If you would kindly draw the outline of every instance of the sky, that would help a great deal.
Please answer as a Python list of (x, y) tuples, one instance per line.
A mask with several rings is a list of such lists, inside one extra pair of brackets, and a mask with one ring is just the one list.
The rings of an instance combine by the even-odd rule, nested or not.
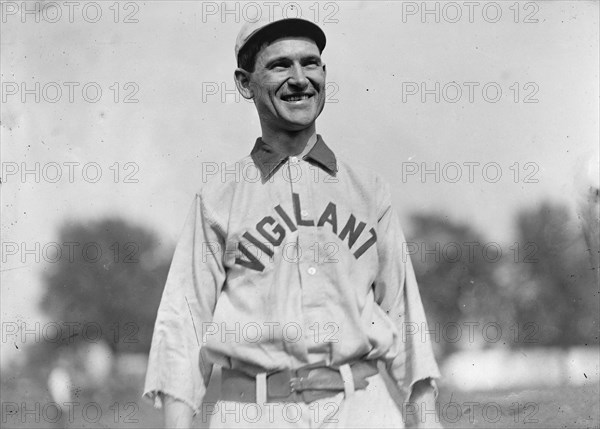
[[(152, 1), (144, 2), (82, 2), (71, 10), (65, 2), (44, 2), (37, 13), (23, 13), (22, 4), (35, 12), (36, 2), (4, 2), (2, 6), (1, 43), (2, 239), (1, 322), (46, 320), (37, 307), (42, 288), (41, 275), (52, 266), (36, 248), (58, 241), (58, 228), (65, 223), (119, 216), (149, 227), (167, 244), (176, 240), (193, 197), (209, 169), (247, 156), (261, 128), (253, 105), (236, 94), (233, 79), (235, 38), (243, 22), (273, 9), (319, 22), (328, 37), (323, 59), (327, 66), (328, 94), (325, 108), (317, 123), (317, 131), (340, 158), (375, 169), (391, 184), (394, 205), (407, 230), (413, 213), (435, 214), (474, 227), (488, 240), (508, 245), (515, 240), (514, 215), (547, 200), (567, 205), (574, 215), (589, 186), (598, 186), (599, 140), (598, 3), (593, 1), (507, 2), (359, 2), (227, 2)], [(3, 363), (19, 354), (2, 344)]]

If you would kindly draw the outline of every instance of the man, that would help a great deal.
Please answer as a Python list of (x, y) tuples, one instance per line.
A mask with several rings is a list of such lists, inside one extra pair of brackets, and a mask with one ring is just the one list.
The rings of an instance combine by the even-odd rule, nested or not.
[(234, 77), (241, 96), (254, 101), (260, 121), (262, 134), (251, 153), (238, 164), (243, 177), (215, 175), (196, 196), (175, 253), (157, 317), (144, 394), (165, 405), (166, 427), (190, 427), (193, 415), (200, 410), (214, 363), (222, 367), (221, 399), (214, 405), (211, 427), (380, 427), (402, 427), (402, 418), (378, 371), (384, 366), (399, 389), (403, 400), (411, 405), (412, 426), (437, 427), (433, 379), (440, 376), (429, 342), (419, 342), (420, 336), (403, 338), (405, 324), (425, 328), (425, 318), (411, 262), (402, 251), (404, 238), (391, 203), (389, 187), (377, 174), (340, 160), (316, 132), (316, 121), (325, 104), (326, 68), (320, 57), (327, 40), (318, 25), (297, 18), (245, 24), (239, 34), (235, 49), (238, 66)]

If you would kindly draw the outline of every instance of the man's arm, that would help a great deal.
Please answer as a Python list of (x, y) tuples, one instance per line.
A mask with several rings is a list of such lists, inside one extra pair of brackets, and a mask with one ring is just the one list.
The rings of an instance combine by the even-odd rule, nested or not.
[[(225, 279), (225, 272), (222, 262), (224, 243), (213, 221), (208, 218), (200, 195), (196, 195), (177, 244), (160, 304), (154, 329), (146, 376), (144, 396), (152, 400), (157, 408), (164, 407), (167, 427), (190, 427), (193, 413), (199, 411), (212, 370), (212, 365), (202, 359), (201, 350), (203, 343), (203, 327), (206, 322), (211, 322), (215, 305)], [(171, 403), (167, 410), (166, 398)]]
[[(409, 256), (406, 252), (406, 241), (396, 213), (391, 204), (391, 195), (388, 184), (382, 181), (376, 186), (380, 193), (378, 205), (380, 210), (377, 227), (379, 272), (374, 284), (375, 300), (387, 314), (397, 327), (395, 345), (390, 349), (396, 351), (384, 357), (389, 375), (396, 383), (402, 395), (403, 413), (409, 424), (412, 417), (417, 417), (411, 427), (440, 427), (435, 407), (435, 385), (433, 379), (440, 376), (430, 340), (427, 336), (423, 337), (420, 333), (427, 330), (427, 323), (413, 267)], [(418, 328), (417, 336), (414, 331), (406, 333), (407, 327)]]
[(436, 391), (431, 379), (424, 379), (415, 383), (406, 409), (411, 411), (405, 415), (407, 428), (442, 428), (436, 408)]
[(165, 428), (189, 429), (191, 427), (193, 418), (193, 412), (192, 408), (183, 402), (168, 395), (161, 394), (164, 406), (165, 424)]

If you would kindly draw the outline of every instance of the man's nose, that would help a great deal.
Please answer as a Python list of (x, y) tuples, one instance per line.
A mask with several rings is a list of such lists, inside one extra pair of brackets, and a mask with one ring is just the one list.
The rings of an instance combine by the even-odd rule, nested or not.
[(300, 88), (305, 88), (309, 82), (307, 78), (304, 70), (302, 66), (296, 63), (291, 69), (291, 75), (289, 81), (290, 84), (296, 86)]

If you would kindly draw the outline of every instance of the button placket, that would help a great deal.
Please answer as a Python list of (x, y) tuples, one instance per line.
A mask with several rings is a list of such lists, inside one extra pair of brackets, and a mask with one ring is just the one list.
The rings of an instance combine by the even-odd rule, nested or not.
[(311, 218), (315, 224), (312, 227), (308, 228), (304, 246), (303, 247), (303, 261), (305, 265), (304, 271), (307, 275), (308, 290), (310, 291), (310, 300), (311, 306), (318, 306), (322, 301), (322, 289), (319, 285), (320, 266), (321, 253), (317, 227), (317, 214), (314, 178), (310, 170), (310, 163), (301, 160), (302, 181), (301, 181), (304, 192), (306, 196), (306, 202), (303, 207), (303, 217)]
[[(310, 299), (310, 294), (306, 293), (304, 281), (305, 274), (302, 270), (302, 257), (301, 253), (303, 244), (303, 232), (304, 226), (298, 225), (298, 219), (294, 217), (295, 210), (292, 202), (291, 211), (291, 221), (297, 226), (295, 245), (296, 252), (293, 259), (286, 259), (285, 264), (292, 271), (299, 270), (291, 275), (298, 279), (299, 285), (294, 284), (289, 286), (299, 289), (300, 298), (299, 309), (299, 313), (294, 315), (294, 319), (303, 327), (305, 326), (305, 310), (307, 299)], [(289, 202), (293, 201), (293, 194), (298, 194), (301, 199), (304, 193), (298, 177), (298, 164), (293, 162), (293, 157), (289, 157), (284, 166), (287, 170), (287, 178), (285, 173), (282, 178), (290, 194)], [(307, 352), (305, 341), (303, 339), (299, 341), (286, 342), (286, 348), (291, 351), (293, 349), (298, 356), (304, 356)]]
[(308, 349), (313, 348), (314, 334), (314, 323), (318, 319), (319, 307), (322, 301), (319, 295), (320, 294), (316, 278), (317, 270), (315, 266), (314, 246), (315, 238), (316, 224), (318, 220), (313, 217), (315, 216), (313, 189), (311, 189), (311, 178), (307, 169), (308, 163), (301, 160), (298, 164), (301, 175), (296, 185), (302, 203), (301, 207), (300, 214), (303, 219), (309, 219), (313, 221), (314, 226), (304, 226), (300, 228), (299, 243), (302, 253), (299, 259), (299, 265), (300, 277), (302, 284), (302, 289), (303, 303), (302, 307), (303, 313), (303, 342)]
[[(310, 184), (310, 178), (306, 166), (309, 164), (295, 157), (290, 157), (290, 167), (299, 171), (300, 175), (297, 181), (293, 181), (292, 186), (293, 192), (299, 193), (301, 204), (300, 216), (304, 219), (310, 219), (314, 222), (315, 226), (305, 226), (299, 227), (298, 243), (301, 254), (299, 258), (299, 264), (300, 276), (302, 283), (303, 302), (311, 308), (318, 300), (314, 281), (314, 277), (318, 271), (316, 266), (319, 262), (314, 260), (314, 251), (313, 247), (316, 240), (316, 225), (317, 219), (311, 219), (315, 212), (312, 191)], [(294, 159), (296, 162), (295, 166), (293, 163)]]

